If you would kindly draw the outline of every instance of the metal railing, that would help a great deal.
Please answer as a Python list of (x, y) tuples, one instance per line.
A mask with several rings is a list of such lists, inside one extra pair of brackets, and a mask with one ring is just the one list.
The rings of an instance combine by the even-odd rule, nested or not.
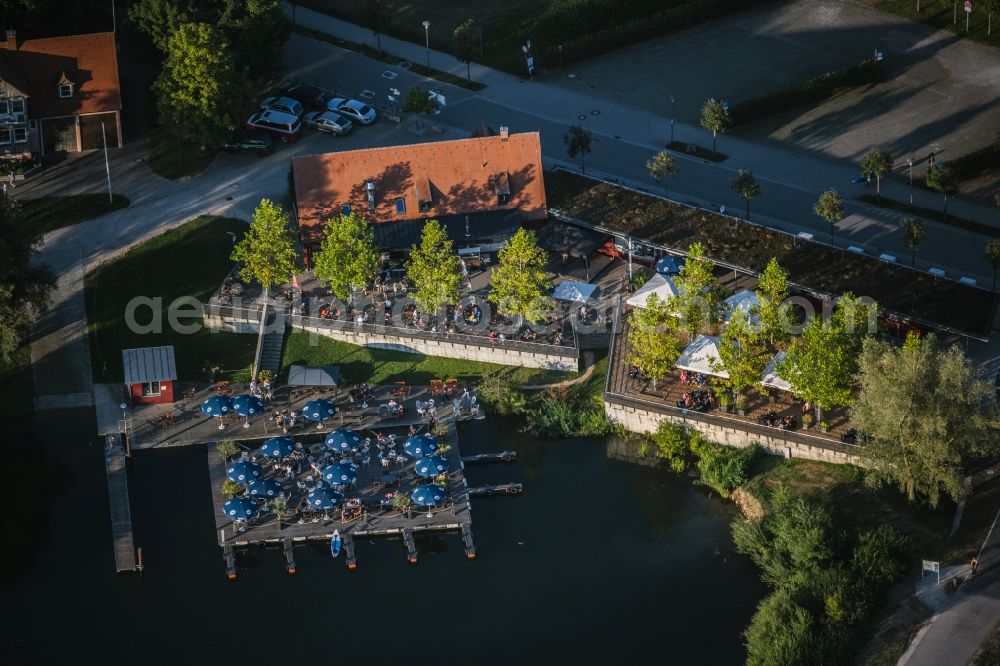
[(496, 338), (492, 342), (485, 336), (454, 332), (431, 331), (413, 327), (402, 327), (390, 325), (352, 322), (342, 320), (294, 315), (290, 318), (292, 327), (312, 327), (348, 333), (363, 333), (431, 341), (464, 344), (486, 348), (507, 349), (537, 354), (558, 356), (564, 358), (578, 358), (578, 346), (559, 345), (552, 343), (526, 341), (506, 338), (502, 343)]

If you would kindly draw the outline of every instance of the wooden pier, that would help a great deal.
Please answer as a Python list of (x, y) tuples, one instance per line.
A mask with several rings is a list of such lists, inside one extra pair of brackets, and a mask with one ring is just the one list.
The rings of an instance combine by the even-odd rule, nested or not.
[(469, 497), (484, 497), (498, 495), (518, 495), (523, 493), (525, 487), (520, 483), (509, 483), (489, 486), (472, 487), (468, 489), (468, 493)]
[(126, 460), (120, 435), (109, 435), (105, 450), (105, 460), (116, 568), (118, 572), (136, 570), (137, 564), (132, 527), (127, 478)]
[(296, 572), (296, 565), (294, 557), (293, 546), (291, 539), (287, 537), (282, 541), (284, 555), (286, 560), (286, 568), (289, 575), (294, 575)]
[(462, 463), (484, 463), (497, 462), (510, 463), (516, 460), (516, 451), (502, 451), (502, 452), (478, 454), (462, 457)]
[(476, 559), (476, 552), (473, 540), (473, 535), (470, 522), (462, 523), (461, 530), (465, 547), (466, 557), (469, 559)]
[(408, 528), (404, 528), (402, 531), (404, 543), (406, 547), (408, 561), (412, 564), (416, 564), (418, 560), (416, 545), (413, 536), (412, 530)]

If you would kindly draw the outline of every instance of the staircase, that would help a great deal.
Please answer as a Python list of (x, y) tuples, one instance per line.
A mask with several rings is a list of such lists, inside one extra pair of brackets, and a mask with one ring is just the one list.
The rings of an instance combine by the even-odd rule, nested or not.
[(285, 333), (284, 318), (284, 313), (272, 313), (267, 318), (267, 332), (262, 336), (256, 368), (258, 373), (262, 370), (266, 370), (272, 373), (272, 376), (276, 375), (280, 367)]

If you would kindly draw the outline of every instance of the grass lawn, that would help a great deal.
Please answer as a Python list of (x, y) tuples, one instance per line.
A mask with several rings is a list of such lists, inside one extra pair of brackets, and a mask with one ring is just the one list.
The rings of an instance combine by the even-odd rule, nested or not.
[[(204, 380), (203, 366), (207, 363), (220, 365), (227, 376), (236, 379), (247, 377), (256, 345), (256, 335), (215, 333), (203, 328), (192, 334), (171, 332), (166, 312), (173, 300), (182, 296), (191, 296), (201, 302), (206, 302), (234, 266), (229, 257), (232, 247), (230, 232), (241, 236), (247, 225), (239, 220), (202, 216), (139, 245), (117, 259), (94, 270), (86, 276), (85, 285), (89, 338), (94, 379), (103, 382), (122, 380), (121, 349), (174, 344), (179, 378), (186, 380)], [(162, 332), (134, 333), (126, 325), (123, 315), (130, 300), (139, 297), (161, 299), (153, 308), (162, 318)], [(148, 324), (152, 317), (149, 307), (140, 307), (134, 319), (140, 324)]]
[(837, 295), (847, 292), (875, 299), (881, 307), (979, 335), (985, 334), (992, 318), (995, 296), (979, 289), (863, 256), (813, 243), (798, 241), (791, 236), (748, 224), (734, 224), (729, 218), (590, 179), (562, 170), (545, 172), (545, 186), (548, 205), (573, 217), (664, 246), (684, 251), (695, 242), (702, 242), (706, 256), (759, 273), (774, 256), (789, 273), (790, 282), (820, 292)]
[(111, 202), (106, 194), (85, 194), (72, 196), (45, 197), (36, 199), (20, 200), (24, 216), (24, 221), (43, 234), (53, 230), (73, 225), (105, 214), (129, 206), (129, 199), (121, 195), (113, 194)]
[[(763, 3), (759, 0), (634, 0), (626, 4), (608, 0), (512, 0), (488, 3), (471, 0), (423, 0), (417, 3), (400, 0), (385, 0), (389, 18), (384, 33), (422, 45), (426, 42), (423, 21), (431, 22), (426, 37), (433, 49), (452, 52), (454, 29), (472, 17), (475, 30), (482, 29), (482, 42), (475, 44), (473, 60), (516, 74), (523, 72), (525, 63), (521, 48), (528, 40), (532, 41), (536, 67), (551, 68), (603, 53)], [(365, 2), (346, 3), (335, 0), (300, 0), (298, 4), (365, 26)]]
[(925, 23), (950, 32), (960, 38), (965, 38), (1000, 48), (1000, 12), (994, 12), (992, 19), (992, 34), (987, 37), (988, 25), (988, 16), (983, 3), (973, 1), (973, 11), (969, 17), (969, 30), (965, 31), (966, 18), (962, 2), (958, 2), (957, 13), (958, 21), (954, 23), (955, 13), (954, 3), (926, 0), (919, 2), (921, 12), (917, 12), (917, 3), (912, 0), (864, 0), (864, 3), (911, 20)]
[(202, 172), (214, 159), (218, 151), (212, 150), (202, 150), (199, 144), (178, 140), (169, 128), (157, 127), (150, 132), (147, 159), (149, 166), (156, 174), (169, 179), (177, 179), (194, 176)]
[(895, 210), (941, 223), (996, 238), (1000, 238), (1000, 230), (994, 227), (958, 217), (952, 214), (945, 216), (942, 209), (931, 209), (908, 204), (883, 197), (879, 198), (874, 195), (866, 194), (855, 198), (860, 201), (878, 207)]
[(455, 377), (463, 381), (475, 383), (487, 376), (502, 376), (517, 384), (558, 382), (574, 376), (574, 374), (541, 369), (517, 367), (363, 347), (320, 336), (316, 337), (315, 344), (310, 343), (310, 333), (293, 330), (287, 338), (282, 361), (283, 375), (291, 364), (324, 365), (340, 365), (343, 381), (350, 384), (366, 382), (373, 384), (390, 384), (397, 380), (404, 380), (413, 386), (428, 385), (431, 379)]

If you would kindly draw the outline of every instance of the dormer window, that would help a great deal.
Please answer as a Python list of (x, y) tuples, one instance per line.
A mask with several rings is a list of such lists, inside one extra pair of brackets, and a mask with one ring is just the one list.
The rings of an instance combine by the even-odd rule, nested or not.
[(421, 213), (425, 213), (430, 211), (432, 206), (432, 196), (429, 181), (425, 178), (417, 180), (415, 188), (418, 202), (418, 208)]
[(510, 186), (508, 173), (505, 171), (496, 173), (493, 175), (493, 183), (497, 199), (498, 206), (505, 206), (510, 204)]
[(58, 93), (60, 98), (72, 98), (74, 93), (74, 88), (73, 84), (69, 83), (60, 83), (58, 86)]

